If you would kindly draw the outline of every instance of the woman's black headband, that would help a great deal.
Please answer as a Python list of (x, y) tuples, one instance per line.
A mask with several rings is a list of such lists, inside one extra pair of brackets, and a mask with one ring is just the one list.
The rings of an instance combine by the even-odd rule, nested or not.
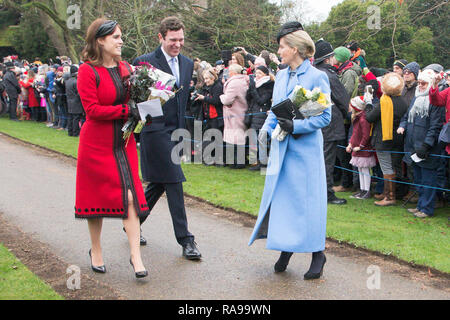
[(110, 20), (108, 20), (104, 22), (98, 29), (95, 36), (96, 39), (99, 38), (109, 35), (114, 32), (115, 29), (118, 23), (116, 21)]
[(280, 43), (280, 39), (286, 35), (300, 30), (304, 30), (304, 29), (301, 23), (294, 21), (290, 22), (288, 22), (283, 25), (277, 36), (277, 40), (278, 44)]

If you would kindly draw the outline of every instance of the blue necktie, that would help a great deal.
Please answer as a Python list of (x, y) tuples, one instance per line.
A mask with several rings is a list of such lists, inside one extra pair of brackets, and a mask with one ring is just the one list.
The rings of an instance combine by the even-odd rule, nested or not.
[(174, 57), (170, 59), (170, 65), (172, 72), (172, 73), (176, 78), (176, 83), (179, 88), (179, 70), (177, 62), (175, 57)]

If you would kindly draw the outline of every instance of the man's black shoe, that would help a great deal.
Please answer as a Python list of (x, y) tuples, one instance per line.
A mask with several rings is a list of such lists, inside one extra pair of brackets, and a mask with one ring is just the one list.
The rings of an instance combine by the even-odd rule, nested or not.
[(342, 205), (347, 203), (347, 200), (346, 199), (342, 199), (335, 197), (331, 197), (333, 198), (329, 198), (327, 202), (329, 203), (327, 204), (331, 204)]
[[(140, 245), (144, 246), (147, 245), (147, 240), (142, 236), (142, 232), (141, 230), (140, 237)], [(123, 226), (123, 230), (126, 234), (126, 231), (124, 227)]]
[(140, 245), (143, 246), (147, 245), (147, 241), (142, 235), (141, 233), (140, 238)]
[(201, 254), (198, 249), (197, 250), (196, 244), (193, 240), (192, 242), (189, 242), (183, 246), (183, 248), (182, 255), (188, 260), (200, 260), (201, 256)]

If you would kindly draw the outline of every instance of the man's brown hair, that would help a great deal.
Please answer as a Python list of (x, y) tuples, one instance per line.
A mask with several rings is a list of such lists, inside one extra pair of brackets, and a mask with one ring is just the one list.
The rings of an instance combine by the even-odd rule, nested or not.
[(159, 32), (162, 36), (164, 40), (166, 36), (168, 31), (177, 31), (181, 29), (185, 30), (185, 27), (181, 20), (175, 16), (171, 16), (164, 18), (161, 22), (159, 29)]

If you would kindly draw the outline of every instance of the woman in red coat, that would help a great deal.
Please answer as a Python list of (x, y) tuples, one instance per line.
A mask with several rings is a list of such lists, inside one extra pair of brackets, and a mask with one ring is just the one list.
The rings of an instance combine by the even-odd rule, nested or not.
[[(437, 75), (433, 84), (429, 92), (430, 104), (437, 106), (446, 107), (445, 119), (447, 124), (450, 120), (450, 87), (440, 92), (438, 86), (439, 83), (442, 79), (441, 75)], [(447, 144), (446, 148), (446, 152), (450, 155), (450, 144)], [(447, 82), (448, 84), (450, 81), (450, 75), (446, 74)]]
[(34, 86), (35, 79), (35, 75), (34, 71), (30, 69), (29, 71), (28, 69), (27, 79), (23, 82), (21, 82), (22, 87), (26, 89), (27, 90), (28, 102), (28, 106), (31, 110), (32, 121), (33, 120), (38, 120), (39, 109), (40, 105), (39, 102), (36, 97), (35, 92)]
[(130, 262), (134, 268), (137, 277), (145, 277), (147, 273), (142, 261), (140, 251), (140, 232), (139, 217), (146, 217), (149, 213), (138, 171), (138, 163), (136, 143), (132, 134), (126, 146), (121, 129), (128, 117), (139, 117), (137, 110), (131, 110), (127, 104), (129, 98), (127, 80), (131, 72), (131, 67), (127, 62), (121, 61), (122, 35), (121, 29), (117, 22), (98, 18), (88, 27), (85, 47), (82, 54), (83, 63), (79, 69), (77, 87), (86, 115), (86, 121), (81, 130), (78, 153), (76, 191), (75, 218), (87, 218), (91, 237), (92, 247), (90, 252), (92, 268), (95, 272), (106, 273), (103, 261), (100, 240), (102, 225), (102, 218), (121, 218), (128, 237), (131, 253)]

